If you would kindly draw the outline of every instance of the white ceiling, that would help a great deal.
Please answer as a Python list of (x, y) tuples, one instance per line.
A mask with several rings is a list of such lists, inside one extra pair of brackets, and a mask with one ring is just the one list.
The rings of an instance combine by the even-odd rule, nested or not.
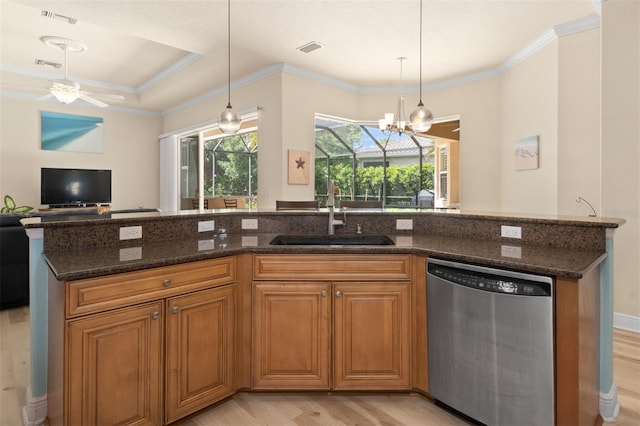
[[(0, 82), (4, 94), (26, 94), (34, 99), (47, 92), (51, 80), (63, 78), (64, 70), (35, 64), (36, 58), (59, 63), (64, 62), (64, 53), (41, 42), (41, 36), (61, 36), (79, 41), (89, 47), (85, 53), (69, 53), (69, 76), (86, 90), (124, 94), (127, 100), (112, 105), (162, 113), (208, 92), (227, 89), (227, 0), (69, 0), (1, 0)], [(236, 81), (281, 64), (338, 81), (357, 90), (370, 91), (419, 87), (419, 0), (231, 0), (231, 80)], [(423, 81), (425, 85), (498, 68), (532, 43), (545, 38), (559, 25), (587, 20), (595, 14), (598, 0), (424, 0), (423, 43)], [(77, 19), (76, 25), (41, 16), (42, 9)], [(307, 55), (295, 49), (313, 40), (325, 46)], [(399, 56), (409, 58), (404, 62), (402, 85), (400, 79)]]

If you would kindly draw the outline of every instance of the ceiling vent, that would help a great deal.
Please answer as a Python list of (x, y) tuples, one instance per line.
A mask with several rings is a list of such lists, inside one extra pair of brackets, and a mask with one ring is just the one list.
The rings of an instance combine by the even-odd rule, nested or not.
[(48, 66), (58, 69), (56, 68), (61, 68), (62, 64), (54, 62), (52, 62), (40, 59), (36, 59), (35, 62), (36, 65), (47, 66)]
[(70, 24), (76, 24), (78, 20), (62, 15), (60, 15), (50, 11), (42, 10), (41, 15), (48, 18), (61, 20), (66, 22)]
[(315, 41), (311, 42), (297, 48), (297, 50), (301, 50), (300, 51), (305, 53), (309, 53), (316, 50), (321, 48), (323, 45)]

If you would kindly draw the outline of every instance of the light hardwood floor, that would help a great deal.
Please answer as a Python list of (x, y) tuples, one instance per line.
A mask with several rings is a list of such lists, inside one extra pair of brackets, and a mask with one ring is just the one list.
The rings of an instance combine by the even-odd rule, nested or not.
[[(464, 421), (440, 409), (423, 397), (412, 395), (390, 394), (374, 394), (354, 395), (314, 393), (310, 394), (292, 393), (241, 393), (226, 401), (175, 423), (176, 426), (211, 426), (320, 425), (466, 425)], [(29, 310), (25, 307), (0, 311), (0, 426), (22, 426), (21, 409), (24, 405), (29, 378)], [(640, 334), (614, 330), (614, 374), (618, 392), (618, 397), (622, 407), (617, 423), (605, 423), (605, 425), (630, 426), (640, 426)]]

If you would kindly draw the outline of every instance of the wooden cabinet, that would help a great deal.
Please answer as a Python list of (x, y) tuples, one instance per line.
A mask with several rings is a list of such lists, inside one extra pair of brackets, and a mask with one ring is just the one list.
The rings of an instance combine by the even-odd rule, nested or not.
[[(51, 302), (62, 298), (54, 293), (64, 287), (64, 338), (50, 343), (50, 350), (61, 355), (50, 357), (49, 371), (55, 375), (62, 371), (60, 380), (50, 379), (50, 385), (62, 384), (63, 389), (49, 389), (50, 402), (62, 404), (62, 408), (50, 407), (50, 413), (62, 413), (62, 419), (51, 416), (51, 424), (80, 425), (157, 425), (171, 422), (235, 393), (234, 360), (235, 338), (235, 257), (230, 257), (66, 283), (57, 283), (58, 288), (50, 285)], [(59, 323), (50, 323), (50, 336), (56, 336)], [(59, 402), (53, 397), (59, 394), (64, 396)], [(50, 310), (55, 310), (55, 305), (50, 302)]]
[(409, 290), (410, 286), (408, 282), (388, 282), (383, 283), (355, 282), (347, 284), (334, 284), (334, 364), (333, 389), (408, 389), (410, 385), (410, 311)]
[[(410, 389), (410, 257), (402, 255), (286, 255), (255, 255), (254, 261), (253, 308), (253, 388), (258, 389), (406, 389)], [(332, 281), (318, 281), (319, 277), (326, 277)]]
[(253, 388), (260, 389), (285, 388), (290, 389), (329, 389), (330, 325), (331, 287), (329, 283), (315, 282), (297, 283), (281, 282), (267, 283), (255, 282), (253, 288), (253, 339)]
[(162, 404), (163, 330), (162, 317), (163, 307), (161, 301), (98, 315), (69, 322), (67, 329), (68, 346), (66, 400), (67, 412), (65, 424), (74, 425), (109, 425), (120, 424), (157, 425), (162, 422)]
[(234, 378), (234, 326), (235, 286), (231, 285), (198, 292), (184, 296), (169, 299), (166, 304), (166, 422), (169, 423), (235, 393)]

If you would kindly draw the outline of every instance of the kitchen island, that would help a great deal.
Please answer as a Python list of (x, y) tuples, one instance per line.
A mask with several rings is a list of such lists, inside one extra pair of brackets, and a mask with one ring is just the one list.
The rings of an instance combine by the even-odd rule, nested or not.
[[(608, 260), (606, 247), (607, 231), (622, 225), (622, 220), (595, 218), (533, 218), (480, 213), (349, 212), (346, 227), (336, 232), (353, 233), (359, 224), (364, 233), (389, 235), (396, 243), (391, 246), (275, 246), (268, 243), (277, 235), (304, 229), (311, 233), (326, 233), (326, 212), (199, 212), (187, 215), (156, 214), (71, 222), (25, 223), (26, 228), (43, 230), (43, 250), (48, 272), (49, 419), (53, 425), (73, 415), (90, 415), (70, 402), (69, 380), (87, 380), (70, 375), (72, 346), (65, 351), (62, 341), (74, 342), (73, 336), (87, 336), (86, 328), (76, 333), (74, 327), (112, 315), (124, 315), (123, 324), (131, 324), (131, 309), (144, 309), (138, 318), (168, 317), (162, 330), (146, 330), (159, 347), (168, 347), (165, 356), (153, 361), (157, 381), (170, 383), (172, 359), (171, 330), (176, 330), (169, 313), (177, 307), (182, 313), (191, 311), (175, 305), (177, 299), (198, 296), (211, 301), (202, 318), (217, 319), (220, 344), (213, 359), (220, 361), (215, 374), (209, 364), (192, 367), (196, 377), (209, 377), (210, 399), (191, 395), (198, 402), (181, 410), (187, 399), (171, 394), (178, 386), (171, 386), (152, 400), (142, 392), (137, 399), (154, 408), (153, 422), (170, 422), (242, 389), (399, 390), (429, 395), (426, 337), (426, 306), (425, 261), (429, 256), (552, 276), (556, 279), (556, 424), (593, 424), (598, 423), (601, 265)], [(287, 341), (277, 324), (284, 321), (282, 312), (301, 312), (303, 306), (313, 306), (320, 320), (303, 323), (290, 334), (299, 338), (313, 331), (314, 351), (293, 351), (313, 368), (303, 374), (284, 374), (275, 370), (289, 355), (265, 350)], [(354, 324), (373, 321), (387, 310), (398, 314), (390, 319), (388, 338), (373, 343), (385, 354), (377, 360), (341, 350), (338, 344), (347, 336), (349, 343), (366, 342), (363, 327)], [(366, 374), (343, 371), (338, 367), (370, 363), (370, 371), (385, 370), (389, 376), (367, 381)], [(129, 226), (143, 226), (142, 240), (118, 240), (118, 229)], [(522, 227), (522, 240), (499, 237), (501, 225)], [(348, 300), (360, 307), (361, 316), (348, 316), (338, 301)], [(198, 222), (214, 220), (216, 229), (224, 228), (227, 232), (198, 232)], [(184, 275), (184, 287), (162, 284), (177, 272)], [(413, 230), (396, 230), (396, 219), (411, 220)], [(73, 356), (74, 365), (99, 353), (95, 351)], [(257, 219), (258, 229), (242, 229), (243, 219)], [(86, 400), (95, 408), (94, 398), (82, 392), (72, 399)], [(361, 302), (388, 291), (379, 304)], [(139, 389), (146, 389), (152, 381), (138, 380)], [(268, 310), (274, 302), (282, 310)], [(191, 278), (192, 270), (204, 272)], [(235, 372), (231, 378), (219, 372)], [(112, 318), (96, 329), (113, 323)], [(88, 371), (99, 371), (95, 364)]]

